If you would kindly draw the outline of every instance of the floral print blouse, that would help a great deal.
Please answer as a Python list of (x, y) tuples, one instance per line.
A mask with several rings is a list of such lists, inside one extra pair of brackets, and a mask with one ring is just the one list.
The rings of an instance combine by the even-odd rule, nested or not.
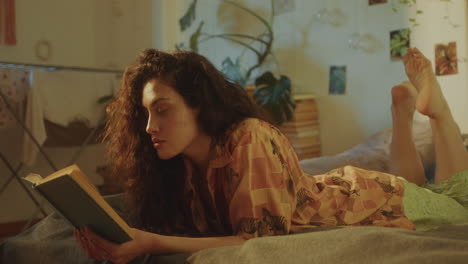
[(286, 234), (305, 228), (321, 226), (354, 226), (369, 225), (415, 229), (413, 223), (404, 215), (402, 200), (405, 185), (393, 175), (374, 171), (369, 171), (349, 166), (339, 168), (322, 175), (311, 176), (303, 172), (296, 155), (288, 140), (278, 129), (266, 122), (251, 118), (243, 121), (228, 133), (227, 145), (216, 147), (216, 156), (210, 161), (206, 176), (202, 178), (190, 160), (185, 159), (187, 174), (185, 189), (190, 209), (191, 221), (200, 235), (238, 235), (246, 239), (263, 236)]

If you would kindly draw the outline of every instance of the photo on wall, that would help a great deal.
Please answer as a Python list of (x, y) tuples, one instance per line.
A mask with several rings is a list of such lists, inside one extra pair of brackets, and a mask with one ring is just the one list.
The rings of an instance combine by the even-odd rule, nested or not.
[(407, 53), (408, 49), (410, 46), (410, 31), (409, 27), (404, 29), (396, 30), (390, 32), (390, 51), (391, 59), (394, 60), (399, 60)]
[(458, 73), (458, 62), (457, 53), (456, 42), (450, 42), (447, 44), (435, 44), (435, 71), (436, 75), (450, 75)]
[(345, 94), (346, 86), (346, 66), (331, 66), (330, 68), (329, 81), (329, 94)]
[(369, 5), (374, 5), (387, 3), (387, 0), (370, 0), (368, 1)]

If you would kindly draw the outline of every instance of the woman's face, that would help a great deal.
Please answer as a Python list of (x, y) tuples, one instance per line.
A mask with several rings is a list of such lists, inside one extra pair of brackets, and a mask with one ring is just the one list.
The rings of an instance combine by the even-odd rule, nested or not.
[(169, 159), (179, 154), (187, 151), (200, 136), (201, 134), (197, 121), (197, 117), (198, 111), (187, 106), (183, 98), (174, 88), (163, 83), (156, 79), (147, 82), (143, 88), (142, 97), (142, 103), (147, 113), (147, 121), (146, 132), (151, 135), (152, 142), (147, 143), (151, 143), (157, 152), (159, 158), (164, 160)]

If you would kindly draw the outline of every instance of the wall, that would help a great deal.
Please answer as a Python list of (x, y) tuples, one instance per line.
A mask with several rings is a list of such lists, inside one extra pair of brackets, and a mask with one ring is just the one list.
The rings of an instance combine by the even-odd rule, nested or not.
[[(448, 101), (454, 117), (463, 133), (468, 133), (468, 119), (466, 115), (468, 108), (468, 91), (467, 68), (467, 25), (468, 25), (466, 13), (467, 9), (466, 1), (462, 0), (457, 0), (450, 4), (442, 4), (437, 1), (428, 1), (424, 6), (425, 14), (420, 18), (421, 25), (418, 29), (414, 31), (414, 45), (421, 49), (422, 53), (429, 54), (434, 53), (434, 44), (442, 43), (446, 43), (450, 41), (457, 41), (458, 65), (459, 74), (453, 75), (439, 76), (438, 80), (442, 88), (444, 94)], [(434, 64), (434, 55), (433, 54), (430, 58)], [(450, 19), (442, 18), (448, 14)]]
[[(16, 0), (17, 46), (0, 46), (0, 61), (98, 68), (109, 68), (123, 70), (128, 63), (136, 58), (137, 53), (141, 50), (152, 46), (153, 25), (151, 21), (152, 4), (150, 0), (135, 1), (115, 0), (82, 0), (78, 1), (66, 0)], [(0, 194), (0, 223), (28, 219), (34, 215), (38, 216), (34, 205), (17, 181), (13, 180), (9, 184), (4, 193)], [(0, 130), (0, 150), (15, 167), (19, 162), (21, 151), (21, 141), (23, 133), (19, 126), (8, 129)], [(96, 185), (102, 183), (102, 179), (96, 172), (96, 167), (105, 164), (103, 154), (104, 150), (101, 144), (86, 147), (77, 163)], [(45, 150), (57, 167), (61, 168), (69, 164), (70, 160), (79, 147), (70, 148), (46, 148)], [(64, 94), (74, 97), (78, 101), (83, 100), (83, 104), (94, 105), (87, 100), (97, 101), (97, 98), (109, 92), (109, 88), (96, 85), (92, 87), (85, 87), (81, 89), (90, 91), (86, 98), (76, 94), (79, 91), (70, 91)], [(42, 39), (47, 39), (52, 45), (52, 57), (47, 61), (41, 61), (35, 55), (35, 44)], [(21, 177), (30, 172), (34, 172), (46, 175), (53, 171), (43, 157), (39, 157), (34, 165), (29, 168), (23, 168), (19, 173)], [(0, 163), (0, 188), (5, 184), (12, 174), (1, 161)], [(105, 79), (114, 78), (104, 73), (101, 77), (96, 75), (96, 83), (101, 83)], [(63, 92), (49, 100), (62, 100)], [(66, 89), (71, 85), (64, 80), (62, 89)]]
[[(411, 43), (422, 50), (433, 62), (434, 58), (434, 43), (457, 41), (459, 57), (466, 57), (466, 1), (456, 0), (446, 3), (439, 0), (430, 0), (418, 1), (416, 6), (409, 8), (400, 5), (395, 0), (387, 4), (368, 6), (367, 1), (327, 0), (295, 0), (295, 11), (278, 15), (274, 19), (274, 28), (276, 36), (274, 51), (280, 66), (280, 73), (288, 75), (292, 79), (293, 89), (297, 92), (316, 93), (318, 97), (320, 116), (322, 148), (324, 155), (336, 154), (357, 144), (367, 137), (391, 125), (390, 105), (391, 99), (390, 88), (406, 79), (401, 61), (391, 61), (389, 54), (389, 31), (410, 27), (412, 31)], [(261, 27), (247, 15), (231, 7), (208, 0), (200, 0), (198, 5), (196, 26), (202, 18), (205, 22), (205, 31), (211, 33), (231, 32), (256, 33), (261, 32)], [(464, 133), (468, 131), (468, 121), (462, 114), (467, 111), (466, 63), (461, 62), (459, 66), (460, 74), (438, 78), (453, 110), (454, 116)], [(226, 56), (236, 56), (242, 51), (239, 47), (222, 40), (215, 40), (201, 44), (200, 52), (209, 57), (218, 67)], [(347, 86), (345, 95), (328, 95), (328, 75), (330, 65), (347, 65)], [(372, 34), (377, 40), (377, 50), (372, 53), (359, 52), (348, 47), (347, 41), (353, 32)], [(319, 23), (315, 18), (316, 13), (323, 8), (331, 9), (340, 7), (345, 17), (345, 22), (340, 28)], [(178, 15), (166, 18), (165, 24), (179, 27), (177, 22), (192, 1), (180, 0), (171, 4)], [(171, 49), (175, 43), (187, 39), (191, 32), (175, 35), (171, 33), (160, 48)], [(248, 6), (268, 17), (270, 1), (249, 1)], [(414, 17), (417, 9), (423, 10), (423, 14), (417, 15), (417, 20), (421, 25), (413, 28), (407, 17)], [(452, 20), (461, 26), (454, 29), (444, 18), (447, 6)], [(253, 61), (253, 56), (247, 52), (243, 59), (246, 65)], [(397, 8), (398, 12), (392, 12), (392, 2)]]
[(94, 8), (92, 0), (76, 1), (44, 0), (45, 1), (16, 0), (17, 45), (8, 47), (0, 46), (0, 55), (2, 60), (17, 62), (39, 63), (41, 62), (35, 55), (35, 46), (38, 40), (49, 40), (53, 48), (51, 59), (46, 63), (55, 64), (87, 66), (94, 65), (94, 35), (92, 35), (94, 22)]
[[(17, 32), (17, 46), (0, 46), (0, 59), (4, 61), (51, 64), (58, 65), (88, 67), (103, 67), (121, 69), (135, 58), (135, 53), (140, 50), (151, 46), (152, 25), (151, 20), (151, 0), (146, 0), (134, 2), (119, 0), (82, 0), (78, 1), (66, 0), (43, 0), (39, 1), (29, 0), (16, 0)], [(46, 40), (50, 42), (52, 47), (52, 54), (50, 59), (42, 62), (35, 54), (35, 45), (40, 40)]]
[[(433, 44), (457, 40), (459, 58), (466, 58), (466, 3), (462, 0), (454, 0), (448, 5), (451, 19), (461, 27), (453, 28), (443, 18), (446, 14), (446, 4), (438, 0), (418, 1), (417, 7), (412, 9), (399, 8), (398, 13), (392, 13), (390, 4), (367, 7), (367, 1), (329, 0), (295, 0), (295, 11), (276, 16), (274, 20), (276, 39), (274, 50), (280, 66), (280, 72), (291, 77), (296, 92), (311, 92), (318, 95), (323, 153), (329, 155), (340, 152), (362, 141), (365, 137), (391, 126), (390, 107), (390, 88), (405, 79), (402, 63), (389, 60), (389, 31), (410, 26), (407, 16), (413, 16), (417, 8), (425, 12), (417, 17), (421, 25), (413, 29), (412, 46), (417, 46), (433, 60)], [(188, 34), (179, 32), (178, 21), (192, 0), (146, 0), (142, 1), (104, 0), (97, 1), (89, 0), (73, 1), (45, 0), (41, 1), (17, 0), (18, 45), (14, 47), (0, 46), (0, 61), (11, 61), (41, 63), (34, 55), (34, 44), (44, 37), (53, 43), (53, 56), (47, 63), (88, 67), (107, 67), (121, 69), (142, 49), (150, 46), (167, 50), (173, 50), (176, 43), (185, 40)], [(228, 31), (258, 33), (262, 30), (253, 20), (235, 8), (224, 6), (219, 10), (219, 1), (199, 0), (197, 18), (204, 18), (207, 30), (212, 33)], [(438, 77), (463, 133), (468, 131), (468, 121), (463, 115), (467, 108), (466, 63), (460, 62), (458, 75)], [(13, 182), (0, 198), (0, 223), (29, 218), (34, 211), (34, 207), (17, 183)], [(202, 44), (201, 52), (206, 55), (219, 67), (226, 55), (237, 56), (241, 50), (232, 43), (216, 40)], [(329, 65), (347, 65), (347, 94), (338, 96), (327, 95)], [(347, 47), (347, 40), (352, 32), (372, 33), (378, 41), (378, 49), (371, 54), (356, 51)], [(340, 7), (346, 18), (346, 23), (339, 28), (321, 24), (313, 18), (320, 9)], [(0, 150), (7, 150), (9, 157), (17, 157), (19, 153), (19, 129), (1, 132)], [(102, 148), (88, 148), (80, 164), (91, 174), (95, 167), (95, 163), (102, 155)], [(58, 164), (65, 164), (75, 149), (48, 149)], [(269, 0), (249, 1), (249, 6), (264, 15), (268, 14)], [(0, 163), (0, 186), (11, 174)], [(40, 159), (34, 170), (43, 173), (50, 169)], [(247, 65), (253, 61), (253, 57), (246, 52), (242, 62)], [(101, 181), (96, 177), (95, 182)]]

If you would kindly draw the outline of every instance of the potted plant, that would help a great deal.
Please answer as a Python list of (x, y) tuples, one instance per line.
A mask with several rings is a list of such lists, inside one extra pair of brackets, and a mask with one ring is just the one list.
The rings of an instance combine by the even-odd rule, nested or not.
[[(271, 116), (278, 126), (292, 118), (295, 104), (292, 99), (291, 82), (287, 76), (282, 75), (278, 78), (270, 71), (265, 71), (257, 76), (253, 76), (254, 70), (259, 69), (264, 64), (267, 57), (272, 55), (272, 47), (274, 39), (274, 32), (272, 26), (272, 21), (275, 14), (273, 0), (271, 0), (271, 15), (270, 22), (249, 8), (232, 1), (224, 0), (223, 3), (231, 5), (241, 10), (254, 18), (265, 27), (265, 31), (261, 35), (256, 35), (232, 33), (211, 34), (203, 31), (204, 21), (200, 21), (196, 29), (190, 36), (188, 40), (188, 46), (184, 43), (180, 43), (176, 45), (176, 49), (189, 49), (196, 52), (199, 52), (199, 45), (211, 39), (217, 38), (224, 39), (241, 46), (256, 56), (256, 63), (250, 66), (247, 70), (243, 70), (240, 63), (240, 55), (234, 61), (229, 57), (225, 58), (222, 63), (222, 67), (221, 71), (232, 81), (237, 83), (247, 89), (247, 87), (254, 87), (252, 96), (256, 103), (265, 109)], [(197, 0), (193, 0), (184, 15), (180, 18), (179, 23), (182, 32), (192, 27), (196, 19), (196, 10)]]

